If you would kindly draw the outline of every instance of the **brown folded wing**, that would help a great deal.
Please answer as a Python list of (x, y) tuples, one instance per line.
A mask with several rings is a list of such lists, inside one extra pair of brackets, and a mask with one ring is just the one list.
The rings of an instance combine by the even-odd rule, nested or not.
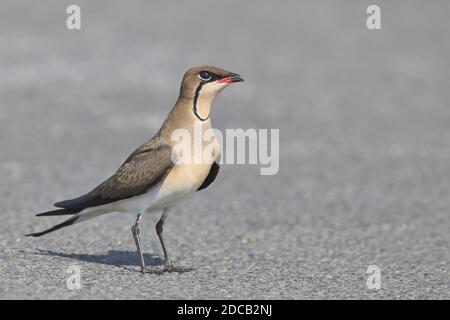
[(157, 185), (164, 179), (168, 172), (174, 165), (171, 158), (171, 147), (163, 143), (157, 139), (152, 139), (134, 152), (111, 177), (87, 194), (77, 198), (56, 203), (56, 207), (74, 210), (82, 210), (89, 207), (97, 206), (124, 199), (130, 198), (144, 193), (153, 187)]

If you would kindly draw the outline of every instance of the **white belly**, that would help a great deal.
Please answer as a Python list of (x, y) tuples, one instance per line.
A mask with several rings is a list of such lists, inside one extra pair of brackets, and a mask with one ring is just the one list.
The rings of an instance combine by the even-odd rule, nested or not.
[(134, 197), (95, 207), (85, 209), (80, 214), (80, 221), (111, 212), (123, 212), (135, 214), (139, 214), (155, 212), (159, 212), (163, 209), (169, 207), (174, 206), (182, 200), (191, 196), (196, 192), (208, 175), (211, 165), (207, 164), (201, 165), (177, 165), (172, 169), (163, 182), (155, 186), (145, 193)]
[(111, 212), (123, 212), (136, 214), (141, 213), (149, 213), (159, 211), (167, 207), (173, 206), (191, 194), (196, 191), (188, 192), (191, 190), (186, 190), (183, 192), (167, 192), (159, 185), (151, 189), (147, 192), (143, 194), (130, 198), (99, 206), (85, 209), (81, 213), (81, 215), (87, 214), (92, 215), (99, 215)]

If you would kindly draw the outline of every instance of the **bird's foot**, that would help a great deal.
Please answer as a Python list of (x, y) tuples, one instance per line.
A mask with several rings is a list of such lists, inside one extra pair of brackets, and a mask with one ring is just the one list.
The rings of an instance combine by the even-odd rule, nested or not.
[(179, 273), (183, 273), (192, 271), (195, 269), (188, 267), (179, 267), (175, 266), (170, 262), (166, 262), (163, 268), (162, 269), (158, 268), (146, 268), (142, 270), (142, 274), (143, 273), (155, 274), (160, 275), (167, 272), (172, 273), (172, 272)]
[(187, 267), (178, 267), (174, 266), (172, 262), (169, 259), (167, 262), (166, 260), (163, 270), (165, 272), (171, 272), (169, 273), (175, 272), (180, 273), (189, 272), (195, 269)]
[(187, 267), (177, 267), (172, 265), (169, 267), (164, 266), (163, 272), (168, 272), (173, 273), (171, 272), (182, 273), (189, 272), (194, 270), (193, 268)]
[(164, 270), (159, 268), (148, 268), (146, 267), (145, 269), (141, 270), (142, 274), (147, 274), (145, 273), (151, 274), (162, 275), (164, 272)]

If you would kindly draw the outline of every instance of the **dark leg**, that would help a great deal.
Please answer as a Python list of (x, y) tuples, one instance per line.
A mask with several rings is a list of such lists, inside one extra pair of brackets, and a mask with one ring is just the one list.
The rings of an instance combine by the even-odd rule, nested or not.
[(135, 242), (139, 256), (140, 260), (141, 270), (142, 273), (145, 273), (145, 263), (142, 250), (139, 234), (140, 233), (139, 226), (139, 222), (141, 215), (142, 214), (138, 214), (135, 224), (133, 225), (131, 229)]
[(156, 232), (160, 241), (163, 250), (165, 261), (164, 267), (164, 271), (169, 272), (186, 272), (194, 270), (191, 268), (175, 267), (172, 263), (168, 255), (168, 253), (164, 242), (163, 235), (163, 227), (165, 220), (167, 216), (167, 212), (165, 209), (160, 219), (156, 225)]

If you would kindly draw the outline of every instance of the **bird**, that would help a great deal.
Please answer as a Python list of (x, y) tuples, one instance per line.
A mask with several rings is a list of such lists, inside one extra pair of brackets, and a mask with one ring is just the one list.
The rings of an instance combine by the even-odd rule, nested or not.
[[(163, 227), (169, 211), (182, 200), (187, 200), (197, 192), (205, 189), (216, 179), (220, 166), (220, 148), (217, 148), (218, 140), (214, 133), (209, 142), (215, 145), (210, 157), (201, 157), (198, 162), (177, 161), (181, 155), (187, 156), (180, 153), (172, 135), (179, 129), (192, 134), (197, 126), (204, 130), (212, 129), (211, 118), (211, 107), (214, 100), (221, 91), (230, 84), (244, 81), (241, 75), (209, 64), (191, 68), (185, 73), (182, 80), (178, 98), (162, 125), (155, 135), (136, 149), (115, 172), (111, 177), (86, 194), (75, 198), (58, 202), (54, 204), (57, 209), (37, 214), (37, 217), (70, 215), (68, 219), (43, 231), (27, 234), (26, 236), (38, 237), (101, 215), (113, 212), (124, 212), (136, 215), (136, 219), (131, 229), (140, 263), (140, 272), (145, 273), (186, 272), (194, 269), (175, 266), (170, 259), (163, 236)], [(155, 227), (164, 256), (164, 266), (160, 268), (148, 268), (145, 264), (140, 237), (139, 223), (142, 215), (148, 213), (161, 213), (160, 218)], [(208, 146), (202, 140), (200, 147), (188, 148), (182, 151), (194, 157)]]

